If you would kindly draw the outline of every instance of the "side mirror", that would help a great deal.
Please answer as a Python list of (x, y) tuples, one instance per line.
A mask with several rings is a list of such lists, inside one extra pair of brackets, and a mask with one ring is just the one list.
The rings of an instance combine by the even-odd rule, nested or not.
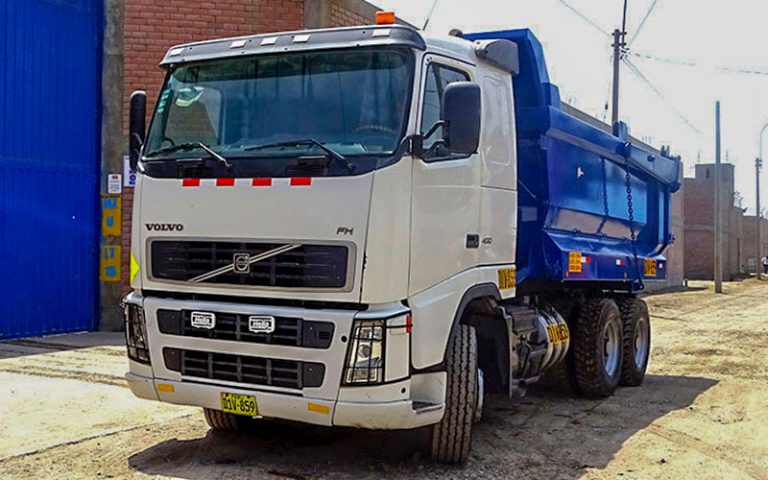
[(479, 144), (481, 123), (481, 89), (476, 83), (466, 82), (454, 82), (447, 86), (444, 93), (442, 109), (442, 118), (446, 123), (444, 138), (446, 146), (450, 152), (469, 155), (477, 152)]
[(132, 93), (130, 99), (129, 124), (129, 162), (132, 170), (136, 170), (140, 158), (141, 150), (145, 140), (146, 122), (146, 92), (139, 90)]

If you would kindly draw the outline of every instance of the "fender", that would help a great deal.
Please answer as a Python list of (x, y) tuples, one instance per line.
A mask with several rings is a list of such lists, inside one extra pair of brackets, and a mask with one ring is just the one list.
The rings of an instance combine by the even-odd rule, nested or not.
[[(492, 283), (481, 283), (473, 286), (466, 290), (459, 303), (453, 319), (449, 339), (455, 332), (459, 325), (468, 305), (474, 300), (482, 298), (491, 298), (498, 302), (502, 299), (501, 295), (496, 284)], [(411, 374), (436, 372), (445, 370), (445, 358), (447, 347), (446, 343), (441, 362), (431, 366), (419, 369), (414, 368), (411, 364)]]

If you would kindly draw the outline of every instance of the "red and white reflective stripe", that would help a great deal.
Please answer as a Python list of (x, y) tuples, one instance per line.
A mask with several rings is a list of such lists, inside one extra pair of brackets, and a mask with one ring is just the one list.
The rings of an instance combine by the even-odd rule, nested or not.
[(624, 259), (616, 259), (615, 262), (616, 265), (619, 266), (623, 266), (625, 263)]
[(196, 187), (200, 186), (201, 180), (200, 178), (186, 178), (182, 180), (182, 186), (185, 187)]
[(591, 262), (591, 258), (587, 256), (582, 256), (581, 259), (581, 263), (589, 263)]
[[(239, 182), (244, 185), (248, 181), (252, 187), (270, 187), (276, 185), (297, 186), (311, 186), (312, 182), (312, 177), (293, 177), (289, 178), (258, 178), (246, 179), (224, 178), (217, 178), (214, 182), (216, 187), (233, 187)], [(182, 181), (182, 187), (200, 187), (202, 183), (201, 178), (184, 178)]]
[(270, 178), (256, 178), (252, 179), (251, 185), (255, 187), (265, 187), (272, 186), (272, 179)]
[(290, 179), (290, 185), (293, 186), (310, 186), (312, 181), (312, 177), (294, 177)]

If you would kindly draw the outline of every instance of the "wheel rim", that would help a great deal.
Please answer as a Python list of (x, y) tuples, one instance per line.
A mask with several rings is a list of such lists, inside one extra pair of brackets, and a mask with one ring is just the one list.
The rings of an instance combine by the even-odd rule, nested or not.
[(603, 328), (603, 340), (604, 368), (609, 377), (613, 377), (616, 373), (618, 369), (619, 360), (621, 353), (621, 329), (616, 315), (611, 315), (607, 320)]
[(650, 341), (650, 334), (649, 323), (645, 318), (641, 317), (637, 322), (634, 334), (634, 360), (637, 367), (642, 367), (645, 363), (648, 357)]
[(478, 368), (477, 371), (477, 384), (476, 401), (475, 422), (479, 422), (482, 417), (482, 414), (484, 402), (484, 375), (482, 370)]

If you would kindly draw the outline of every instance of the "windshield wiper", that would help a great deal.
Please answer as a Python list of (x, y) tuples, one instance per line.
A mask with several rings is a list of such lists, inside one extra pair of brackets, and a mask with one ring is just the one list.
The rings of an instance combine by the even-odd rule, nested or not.
[(355, 164), (349, 161), (340, 153), (320, 142), (314, 139), (303, 139), (299, 140), (296, 140), (244, 147), (243, 150), (249, 151), (252, 150), (258, 150), (276, 147), (287, 147), (307, 145), (308, 146), (315, 146), (324, 152), (332, 159), (340, 163), (351, 172), (356, 168)]
[(231, 163), (224, 157), (210, 148), (210, 147), (201, 142), (187, 142), (175, 145), (171, 145), (154, 150), (144, 155), (148, 157), (160, 154), (186, 150), (191, 150), (196, 148), (200, 148), (210, 155), (214, 159), (224, 164), (227, 168), (231, 168)]

